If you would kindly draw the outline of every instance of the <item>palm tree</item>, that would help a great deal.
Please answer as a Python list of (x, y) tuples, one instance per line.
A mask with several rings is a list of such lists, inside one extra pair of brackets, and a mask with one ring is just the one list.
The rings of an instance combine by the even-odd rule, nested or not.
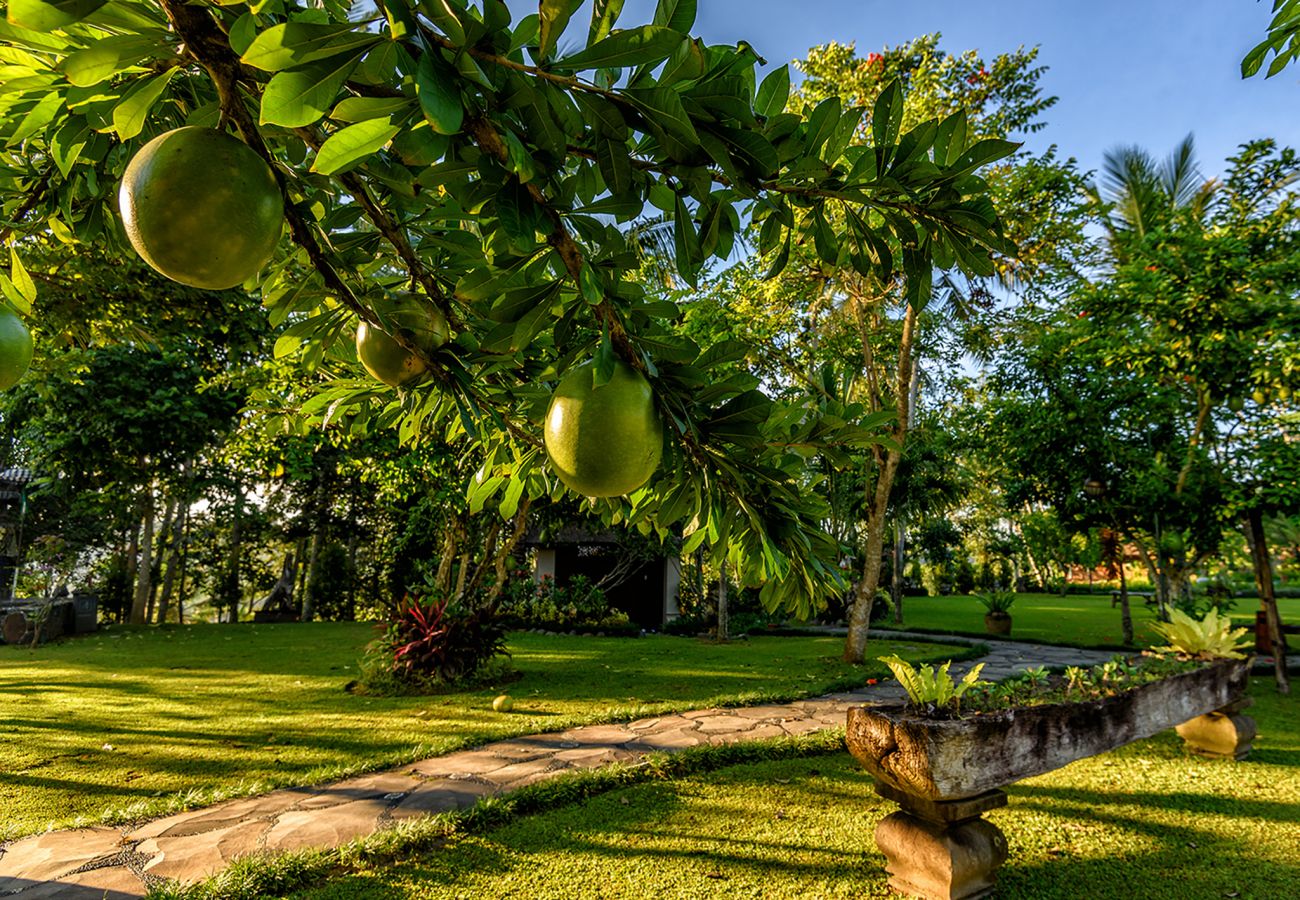
[(1186, 211), (1198, 221), (1204, 221), (1220, 184), (1217, 179), (1204, 179), (1196, 162), (1193, 136), (1189, 133), (1162, 164), (1146, 150), (1134, 145), (1116, 147), (1105, 154), (1101, 178), (1088, 189), (1089, 197), (1106, 211), (1102, 221), (1107, 232), (1108, 244), (1114, 264), (1121, 265), (1129, 261), (1128, 248), (1158, 228), (1179, 212)]

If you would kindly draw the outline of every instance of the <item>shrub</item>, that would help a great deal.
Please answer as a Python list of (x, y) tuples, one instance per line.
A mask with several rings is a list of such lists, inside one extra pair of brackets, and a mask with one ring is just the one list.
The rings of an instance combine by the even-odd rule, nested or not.
[(1169, 623), (1152, 623), (1152, 627), (1169, 642), (1168, 646), (1156, 649), (1171, 651), (1183, 656), (1202, 659), (1227, 658), (1242, 659), (1245, 655), (1238, 650), (1248, 642), (1246, 628), (1232, 628), (1230, 618), (1211, 608), (1201, 620), (1194, 619), (1178, 609), (1171, 609)]
[(480, 673), (484, 666), (499, 655), (506, 654), (506, 622), (494, 605), (482, 604), (468, 608), (445, 599), (426, 602), (408, 596), (399, 603), (394, 618), (386, 627), (384, 633), (370, 648), (371, 657), (365, 666), (368, 682), (385, 683), (394, 681), (409, 688), (426, 688), (463, 682)]
[(585, 576), (576, 575), (562, 587), (549, 577), (535, 583), (526, 573), (516, 572), (503, 593), (502, 612), (508, 624), (516, 628), (535, 628), (558, 631), (585, 630), (627, 631), (631, 626), (626, 613), (610, 607), (607, 596)]

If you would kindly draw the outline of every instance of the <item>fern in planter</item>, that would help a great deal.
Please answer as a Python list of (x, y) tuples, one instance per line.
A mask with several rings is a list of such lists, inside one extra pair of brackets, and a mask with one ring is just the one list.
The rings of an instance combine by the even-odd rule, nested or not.
[(955, 682), (949, 673), (951, 660), (936, 669), (928, 664), (916, 668), (897, 655), (877, 658), (887, 665), (907, 694), (912, 705), (940, 707), (959, 706), (961, 698), (969, 689), (978, 684), (984, 663), (976, 664), (959, 682)]
[(1177, 609), (1170, 609), (1171, 622), (1165, 623), (1153, 623), (1153, 628), (1170, 643), (1157, 649), (1176, 653), (1182, 656), (1205, 660), (1222, 658), (1241, 659), (1246, 655), (1239, 650), (1249, 642), (1245, 638), (1247, 628), (1233, 628), (1229, 617), (1212, 608), (1199, 621)]
[(975, 599), (984, 606), (988, 614), (994, 616), (1009, 616), (1009, 611), (1015, 600), (1015, 594), (1011, 591), (994, 590), (984, 593), (975, 594)]

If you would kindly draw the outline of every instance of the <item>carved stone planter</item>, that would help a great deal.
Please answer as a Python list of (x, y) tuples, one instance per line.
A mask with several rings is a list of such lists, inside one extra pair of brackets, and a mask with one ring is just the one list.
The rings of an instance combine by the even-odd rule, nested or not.
[(993, 887), (995, 869), (1006, 859), (1006, 840), (995, 826), (979, 818), (984, 811), (1006, 804), (1002, 787), (1175, 727), (1195, 753), (1241, 758), (1248, 752), (1255, 728), (1249, 717), (1239, 715), (1248, 681), (1249, 660), (1225, 660), (1095, 701), (1028, 706), (952, 719), (933, 719), (906, 711), (901, 705), (858, 707), (848, 710), (847, 743), (849, 750), (877, 780), (877, 791), (903, 808), (879, 824), (876, 842), (887, 858), (891, 885), (900, 892), (945, 900), (983, 896)]

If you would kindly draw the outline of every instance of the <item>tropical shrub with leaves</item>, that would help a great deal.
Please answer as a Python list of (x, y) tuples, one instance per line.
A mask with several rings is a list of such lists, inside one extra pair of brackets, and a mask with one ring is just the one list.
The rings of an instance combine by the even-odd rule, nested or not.
[(383, 634), (370, 648), (370, 659), (363, 668), (380, 677), (368, 679), (383, 684), (391, 680), (414, 689), (453, 684), (471, 679), (496, 657), (506, 653), (506, 623), (495, 606), (488, 604), (466, 606), (447, 599), (423, 600), (408, 596), (400, 602)]
[(1214, 659), (1221, 658), (1240, 659), (1246, 657), (1240, 650), (1248, 644), (1246, 628), (1233, 628), (1229, 617), (1212, 608), (1198, 621), (1177, 608), (1170, 609), (1170, 621), (1166, 623), (1152, 623), (1152, 627), (1170, 643), (1157, 649), (1175, 653), (1181, 656), (1199, 659)]
[(943, 709), (947, 707), (959, 708), (962, 696), (979, 682), (984, 663), (976, 664), (959, 682), (955, 682), (949, 672), (951, 660), (940, 666), (937, 670), (931, 665), (922, 665), (918, 669), (897, 655), (877, 658), (887, 665), (907, 694), (911, 705)]

